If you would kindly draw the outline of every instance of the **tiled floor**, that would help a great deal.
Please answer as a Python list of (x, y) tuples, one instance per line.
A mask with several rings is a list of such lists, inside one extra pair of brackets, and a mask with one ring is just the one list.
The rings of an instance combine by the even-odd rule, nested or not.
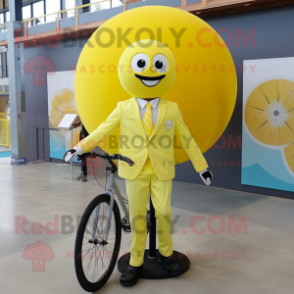
[[(189, 255), (191, 264), (190, 270), (181, 277), (167, 280), (140, 280), (138, 284), (131, 288), (122, 288), (119, 283), (120, 274), (116, 268), (108, 283), (99, 293), (163, 293), (232, 294), (246, 293), (262, 294), (293, 293), (294, 285), (294, 253), (293, 249), (294, 235), (294, 201), (290, 200), (196, 185), (188, 183), (174, 182), (172, 202), (174, 225), (174, 241), (175, 249)], [(40, 163), (21, 166), (11, 166), (9, 158), (0, 159), (0, 249), (0, 293), (26, 293), (33, 294), (84, 293), (76, 280), (71, 253), (74, 247), (75, 233), (66, 234), (67, 227), (61, 224), (66, 220), (72, 221), (72, 228), (76, 228), (76, 219), (82, 212), (91, 199), (103, 191), (92, 178), (86, 183), (69, 180), (69, 167), (62, 164)], [(33, 271), (33, 262), (22, 257), (27, 245), (40, 241), (50, 245), (55, 255), (54, 260), (46, 262), (44, 272)], [(39, 222), (42, 226), (55, 221), (58, 230), (57, 234), (39, 233), (33, 232), (32, 223)], [(121, 253), (128, 251), (131, 243), (131, 235), (123, 233)], [(27, 221), (24, 226), (26, 233), (18, 226), (20, 219)], [(117, 180), (121, 190), (125, 190), (123, 180)], [(238, 225), (243, 219), (242, 227), (234, 227), (234, 223)], [(78, 175), (78, 168), (73, 171)]]

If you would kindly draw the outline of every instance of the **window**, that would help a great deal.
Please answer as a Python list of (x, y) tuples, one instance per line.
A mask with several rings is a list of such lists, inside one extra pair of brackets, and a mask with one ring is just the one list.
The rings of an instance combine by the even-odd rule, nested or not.
[[(60, 4), (61, 4), (60, 0), (47, 0), (46, 3), (46, 14), (49, 14), (57, 12), (61, 10), (61, 8)], [(46, 18), (46, 22), (51, 22), (56, 21), (57, 17), (57, 13), (56, 15), (51, 15), (47, 17)]]
[[(9, 17), (8, 5), (8, 1), (0, 0), (0, 24), (3, 24), (8, 22), (10, 18)], [(3, 27), (3, 25), (0, 29), (1, 33), (3, 31), (6, 31), (6, 27)]]
[[(75, 0), (64, 0), (64, 9), (68, 9), (76, 7), (75, 2)], [(75, 14), (75, 10), (71, 10), (66, 13), (66, 17), (73, 17)]]
[[(97, 1), (98, 0), (91, 0), (91, 3), (102, 2), (100, 3), (99, 3), (89, 6), (91, 7), (90, 10), (92, 12), (108, 9), (110, 8), (111, 1), (106, 1), (106, 3), (104, 0)], [(103, 2), (101, 1), (103, 1), (105, 2)]]
[(24, 20), (27, 19), (28, 19), (32, 18), (31, 13), (31, 6), (29, 5), (25, 6), (23, 6), (22, 9), (22, 15)]
[(10, 12), (8, 11), (6, 12), (5, 13), (5, 22), (9, 22), (10, 20)]
[[(41, 1), (36, 1), (30, 4), (22, 6), (22, 14), (23, 20), (39, 17), (38, 19), (30, 21), (29, 26), (44, 23), (44, 17), (40, 17), (44, 15), (45, 15), (44, 1), (43, 0)], [(25, 0), (22, 0), (22, 1), (24, 5), (27, 1)], [(50, 0), (47, 2), (51, 1), (53, 0)]]
[[(22, 0), (23, 4), (22, 10), (23, 20), (34, 18), (38, 18), (38, 19), (30, 21), (29, 26), (34, 25), (41, 24), (45, 22), (53, 22), (57, 20), (57, 12), (68, 9), (75, 8), (76, 6), (76, 0)], [(75, 14), (75, 10), (70, 10), (70, 11), (62, 13), (62, 17), (73, 17)], [(43, 17), (41, 16), (45, 15), (45, 10), (47, 16), (49, 13), (49, 16)], [(26, 3), (30, 3), (27, 6)]]
[[(44, 11), (44, 2), (42, 1), (37, 2), (33, 3), (33, 17), (39, 17), (44, 15), (45, 14)], [(44, 23), (44, 17), (40, 18), (36, 20), (35, 19), (35, 24), (39, 24)]]
[(112, 0), (112, 8), (118, 7), (123, 5), (122, 1), (120, 0)]

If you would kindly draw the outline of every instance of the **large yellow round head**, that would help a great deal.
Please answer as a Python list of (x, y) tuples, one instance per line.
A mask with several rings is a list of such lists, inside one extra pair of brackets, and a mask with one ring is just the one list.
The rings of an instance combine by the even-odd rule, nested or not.
[(126, 48), (121, 57), (119, 63), (119, 67), (120, 69), (118, 73), (120, 81), (125, 90), (132, 96), (140, 98), (152, 98), (159, 97), (167, 92), (172, 86), (175, 80), (176, 74), (176, 62), (174, 57), (169, 48), (160, 42), (154, 40), (146, 39), (134, 43)]

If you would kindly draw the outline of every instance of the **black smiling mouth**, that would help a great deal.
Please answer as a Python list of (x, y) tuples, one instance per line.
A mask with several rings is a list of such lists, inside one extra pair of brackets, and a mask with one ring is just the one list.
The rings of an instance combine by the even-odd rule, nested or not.
[(143, 76), (136, 74), (135, 75), (136, 77), (141, 80), (141, 81), (145, 86), (152, 87), (156, 86), (163, 78), (165, 78), (166, 75), (164, 75), (156, 77), (151, 77)]

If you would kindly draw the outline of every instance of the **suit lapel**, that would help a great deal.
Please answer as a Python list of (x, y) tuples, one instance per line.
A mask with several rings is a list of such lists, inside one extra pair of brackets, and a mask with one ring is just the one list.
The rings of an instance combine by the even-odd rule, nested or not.
[(159, 129), (164, 119), (167, 108), (167, 104), (165, 100), (161, 98), (160, 97), (159, 104), (159, 108), (158, 119), (155, 128), (151, 137), (150, 140), (151, 141), (154, 137)]
[(138, 126), (140, 131), (144, 137), (146, 136), (140, 114), (139, 110), (139, 106), (137, 101), (136, 98), (133, 97), (130, 101), (132, 114), (133, 114), (136, 122)]

